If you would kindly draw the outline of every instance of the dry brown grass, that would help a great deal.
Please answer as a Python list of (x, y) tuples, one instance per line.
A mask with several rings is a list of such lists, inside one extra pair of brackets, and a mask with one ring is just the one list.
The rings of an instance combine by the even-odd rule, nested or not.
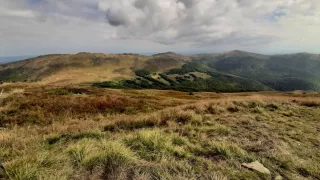
[[(320, 95), (315, 93), (306, 94), (300, 93), (238, 93), (230, 94), (200, 93), (190, 96), (183, 92), (150, 90), (115, 90), (80, 87), (43, 86), (32, 84), (13, 84), (3, 86), (6, 94), (0, 105), (0, 120), (2, 127), (0, 131), (0, 161), (4, 163), (7, 172), (3, 177), (14, 179), (198, 179), (271, 179), (278, 175), (286, 179), (320, 179), (319, 156), (320, 134)], [(241, 163), (254, 161), (258, 160), (272, 172), (271, 176), (260, 174), (241, 167)], [(61, 88), (70, 92), (65, 95), (58, 95), (48, 93)]]
[(57, 85), (64, 85), (90, 83), (115, 80), (131, 79), (136, 77), (135, 70), (147, 68), (155, 72), (163, 72), (175, 68), (181, 68), (185, 61), (182, 55), (178, 58), (160, 58), (153, 56), (122, 54), (111, 54), (89, 53), (80, 53), (78, 54), (73, 54), (49, 55), (37, 57), (29, 60), (16, 62), (11, 63), (5, 66), (0, 66), (0, 70), (14, 69), (20, 72), (19, 70), (23, 70), (27, 78), (18, 81), (29, 80), (42, 80), (38, 83), (44, 84)]

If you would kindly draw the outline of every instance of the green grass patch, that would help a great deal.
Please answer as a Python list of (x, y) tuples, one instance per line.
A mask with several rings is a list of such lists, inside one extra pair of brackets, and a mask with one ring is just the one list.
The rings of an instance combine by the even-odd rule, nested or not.
[(64, 89), (52, 89), (54, 90), (50, 90), (49, 89), (48, 94), (53, 95), (69, 95), (74, 94), (68, 90)]

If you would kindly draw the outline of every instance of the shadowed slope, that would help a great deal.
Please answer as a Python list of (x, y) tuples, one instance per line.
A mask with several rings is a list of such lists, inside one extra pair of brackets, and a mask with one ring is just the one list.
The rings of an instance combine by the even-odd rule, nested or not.
[(274, 89), (279, 90), (320, 90), (320, 76), (319, 72), (320, 64), (320, 55), (303, 53), (284, 55), (276, 55), (270, 56), (251, 53), (240, 51), (232, 51), (230, 52), (215, 54), (205, 54), (192, 56), (193, 61), (199, 62), (208, 65), (208, 66), (217, 70), (260, 82)]

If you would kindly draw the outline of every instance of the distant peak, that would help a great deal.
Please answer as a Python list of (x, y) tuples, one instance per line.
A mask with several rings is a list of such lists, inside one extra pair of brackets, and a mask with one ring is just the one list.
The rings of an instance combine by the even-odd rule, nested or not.
[(295, 54), (302, 55), (311, 55), (311, 53), (304, 52), (300, 52)]
[(250, 53), (245, 51), (239, 50), (234, 50), (229, 52), (238, 53)]
[(75, 55), (87, 55), (92, 53), (86, 52), (80, 52)]
[(166, 53), (161, 53), (155, 54), (152, 56), (165, 55), (176, 55), (176, 53), (174, 52), (164, 52)]

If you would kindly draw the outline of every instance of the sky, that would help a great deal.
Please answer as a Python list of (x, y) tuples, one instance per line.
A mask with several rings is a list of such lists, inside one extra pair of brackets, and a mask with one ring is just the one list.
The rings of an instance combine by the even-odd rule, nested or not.
[(112, 53), (154, 53), (171, 51), (186, 54), (222, 52), (235, 49), (266, 54), (280, 54), (298, 52), (320, 53), (320, 0), (0, 0), (0, 56), (23, 56), (62, 53), (93, 52)]

